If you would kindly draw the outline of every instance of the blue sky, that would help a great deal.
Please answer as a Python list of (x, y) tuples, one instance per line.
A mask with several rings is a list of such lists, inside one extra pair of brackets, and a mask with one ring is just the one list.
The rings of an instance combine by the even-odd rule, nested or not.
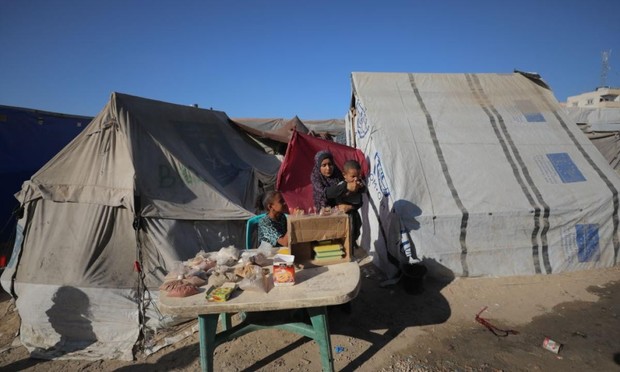
[(82, 115), (95, 115), (103, 108), (113, 91), (180, 104), (193, 104), (225, 111), (232, 117), (290, 117), (297, 115), (304, 119), (343, 118), (348, 108), (350, 96), (350, 75), (352, 71), (461, 73), (511, 72), (515, 69), (537, 72), (550, 84), (558, 100), (593, 89), (600, 84), (601, 51), (612, 49), (607, 85), (620, 86), (620, 0), (569, 0), (479, 1), (475, 0), (345, 1), (297, 1), (225, 0), (217, 1), (91, 0), (1, 0), (0, 5), (0, 104)]

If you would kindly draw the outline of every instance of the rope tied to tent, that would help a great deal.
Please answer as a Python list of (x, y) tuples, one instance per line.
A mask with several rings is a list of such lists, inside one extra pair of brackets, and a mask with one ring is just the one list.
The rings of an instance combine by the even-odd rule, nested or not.
[(137, 345), (140, 351), (144, 351), (145, 347), (148, 343), (149, 336), (146, 325), (147, 319), (146, 309), (149, 304), (152, 304), (152, 297), (145, 282), (146, 275), (143, 269), (143, 262), (141, 230), (144, 230), (143, 219), (139, 212), (140, 210), (140, 197), (135, 194), (134, 199), (135, 216), (134, 214), (133, 227), (136, 235), (136, 259), (134, 262), (134, 269), (138, 276), (138, 286), (137, 291), (139, 327), (139, 332), (141, 336), (138, 341)]
[(476, 321), (484, 326), (496, 336), (499, 337), (506, 337), (510, 334), (516, 335), (520, 333), (519, 332), (514, 330), (507, 330), (501, 329), (497, 327), (490, 323), (487, 319), (483, 318), (480, 316), (488, 307), (489, 306), (485, 306), (475, 317)]
[(144, 301), (144, 297), (146, 286), (144, 282), (145, 276), (141, 268), (142, 264), (142, 255), (140, 233), (142, 223), (139, 214), (136, 214), (134, 218), (133, 225), (136, 236), (136, 259), (134, 262), (134, 271), (136, 271), (138, 276), (138, 288), (137, 292), (139, 325), (140, 334), (139, 345), (140, 350), (144, 350), (147, 335), (145, 326), (146, 320), (146, 311)]
[[(139, 325), (139, 329), (140, 337), (137, 344), (138, 349), (143, 352), (149, 347), (149, 343), (152, 338), (148, 331), (146, 324), (148, 319), (146, 312), (148, 306), (151, 305), (161, 320), (163, 316), (156, 305), (145, 281), (146, 275), (144, 271), (142, 248), (141, 230), (144, 230), (143, 217), (138, 213), (136, 213), (132, 225), (135, 231), (136, 241), (136, 259), (134, 262), (134, 270), (138, 276), (138, 286), (137, 293)], [(134, 202), (136, 211), (140, 210), (139, 205), (141, 204), (137, 195)]]

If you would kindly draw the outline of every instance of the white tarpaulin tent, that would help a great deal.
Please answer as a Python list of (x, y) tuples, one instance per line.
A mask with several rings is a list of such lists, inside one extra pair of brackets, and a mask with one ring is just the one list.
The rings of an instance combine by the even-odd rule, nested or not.
[(587, 125), (589, 130), (596, 132), (615, 132), (620, 131), (620, 108), (595, 108), (573, 107), (564, 107), (563, 110), (571, 120), (578, 124), (583, 124)]
[[(106, 358), (130, 359), (143, 324), (152, 329), (171, 323), (172, 319), (163, 319), (153, 307), (163, 277), (176, 261), (189, 259), (201, 250), (214, 251), (229, 245), (243, 247), (245, 220), (252, 216), (260, 184), (273, 185), (280, 161), (261, 150), (232, 128), (225, 113), (155, 101), (113, 92), (108, 104), (79, 135), (26, 182), (18, 196), (25, 213), (18, 223), (17, 239), (11, 259), (1, 278), (3, 288), (16, 296), (16, 303), (21, 319), (21, 341), (34, 355), (43, 357)], [(135, 262), (141, 267), (143, 276), (134, 271)]]
[[(362, 150), (368, 158), (371, 171), (368, 181), (369, 198), (365, 204), (362, 246), (367, 247), (380, 267), (390, 276), (396, 276), (399, 268), (387, 258), (395, 257), (397, 264), (407, 262), (410, 256), (420, 258), (433, 270), (448, 269), (453, 275), (466, 276), (544, 274), (612, 266), (618, 263), (619, 177), (577, 126), (567, 118), (549, 88), (538, 75), (517, 72), (506, 74), (454, 74), (352, 73), (352, 106), (346, 123), (348, 143)], [(413, 254), (407, 253), (413, 242)]]
[(612, 168), (620, 173), (620, 108), (594, 108), (572, 107), (565, 107), (564, 110), (568, 117), (578, 125), (596, 147), (603, 155)]

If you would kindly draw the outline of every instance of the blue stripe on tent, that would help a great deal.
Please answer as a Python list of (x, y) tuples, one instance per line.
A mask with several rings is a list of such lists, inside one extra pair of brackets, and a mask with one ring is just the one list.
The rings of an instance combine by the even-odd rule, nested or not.
[(575, 226), (576, 230), (576, 241), (578, 248), (578, 258), (579, 262), (587, 262), (599, 259), (599, 229), (597, 224), (578, 224)]
[(545, 122), (545, 120), (542, 114), (540, 113), (535, 113), (531, 114), (525, 114), (525, 117), (528, 122)]
[(586, 179), (575, 164), (568, 153), (551, 153), (546, 155), (547, 156), (563, 183), (581, 182), (586, 181)]

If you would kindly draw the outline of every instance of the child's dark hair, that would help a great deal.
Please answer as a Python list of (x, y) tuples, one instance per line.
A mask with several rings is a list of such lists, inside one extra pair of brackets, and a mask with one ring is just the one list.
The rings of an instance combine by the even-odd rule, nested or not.
[(345, 171), (345, 172), (350, 169), (354, 169), (358, 171), (361, 171), (361, 165), (355, 160), (347, 160), (343, 165), (343, 171)]
[(265, 193), (262, 199), (262, 205), (265, 211), (269, 211), (268, 210), (269, 205), (273, 203), (275, 199), (275, 197), (281, 192), (274, 190), (272, 190)]

